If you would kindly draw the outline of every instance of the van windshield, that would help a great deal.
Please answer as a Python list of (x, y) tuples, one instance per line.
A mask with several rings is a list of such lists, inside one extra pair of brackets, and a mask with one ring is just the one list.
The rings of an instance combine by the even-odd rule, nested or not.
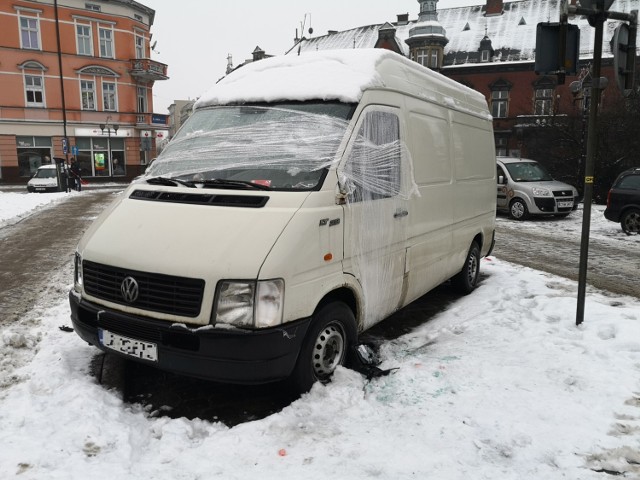
[(505, 165), (512, 179), (517, 182), (528, 182), (549, 181), (553, 181), (553, 179), (543, 166), (535, 162), (519, 162), (517, 163), (506, 163)]
[(158, 177), (174, 179), (206, 187), (241, 188), (242, 183), (249, 183), (275, 190), (312, 190), (320, 187), (326, 171), (336, 160), (337, 150), (345, 135), (349, 119), (355, 109), (355, 105), (336, 102), (301, 102), (291, 103), (220, 106), (196, 110), (149, 168), (142, 180)]

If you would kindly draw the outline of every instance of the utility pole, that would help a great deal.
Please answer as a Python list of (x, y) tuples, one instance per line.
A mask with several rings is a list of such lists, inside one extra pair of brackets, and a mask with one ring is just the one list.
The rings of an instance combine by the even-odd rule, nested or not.
[(584, 322), (586, 283), (588, 260), (589, 239), (595, 165), (598, 146), (597, 130), (598, 122), (598, 114), (601, 92), (607, 85), (607, 79), (601, 76), (601, 64), (604, 23), (609, 19), (620, 20), (624, 22), (629, 22), (629, 26), (616, 33), (614, 40), (617, 44), (614, 49), (614, 62), (616, 69), (617, 82), (625, 95), (633, 88), (633, 76), (635, 64), (637, 23), (638, 11), (634, 10), (630, 14), (608, 11), (614, 0), (580, 0), (579, 6), (569, 5), (567, 0), (561, 0), (560, 24), (567, 24), (568, 15), (585, 15), (595, 31), (591, 92), (587, 141), (587, 155), (585, 167), (583, 210), (578, 288), (578, 295), (576, 315), (576, 326)]

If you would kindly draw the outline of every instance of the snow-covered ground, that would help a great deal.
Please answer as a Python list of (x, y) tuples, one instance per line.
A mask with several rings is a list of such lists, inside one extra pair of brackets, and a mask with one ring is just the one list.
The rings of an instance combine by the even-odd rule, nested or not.
[[(489, 257), (483, 261), (484, 280), (476, 292), (455, 302), (429, 322), (381, 347), (382, 368), (398, 368), (392, 374), (369, 381), (356, 372), (341, 368), (330, 385), (319, 385), (277, 414), (233, 427), (198, 419), (155, 417), (140, 405), (124, 404), (118, 394), (96, 383), (88, 368), (97, 351), (72, 334), (57, 328), (69, 324), (69, 311), (63, 283), (59, 299), (26, 313), (20, 324), (5, 326), (0, 335), (0, 468), (1, 478), (38, 479), (327, 479), (545, 479), (604, 479), (608, 472), (626, 472), (623, 478), (640, 478), (640, 300), (588, 289), (585, 324), (575, 327), (576, 283)], [(499, 224), (504, 228), (544, 229), (554, 235), (579, 236), (581, 215), (579, 211), (566, 219), (516, 223), (499, 216)], [(592, 236), (613, 242), (627, 242), (631, 257), (640, 255), (639, 236), (626, 237), (618, 225), (602, 219), (602, 207), (595, 206), (592, 219)], [(1, 223), (27, 214), (40, 205), (27, 206), (0, 193)]]

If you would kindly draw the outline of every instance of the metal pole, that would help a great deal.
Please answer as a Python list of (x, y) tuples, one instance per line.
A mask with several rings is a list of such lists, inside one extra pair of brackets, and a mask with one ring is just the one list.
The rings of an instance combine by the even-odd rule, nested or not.
[(598, 143), (597, 132), (598, 108), (600, 100), (601, 87), (600, 83), (603, 34), (603, 27), (606, 17), (605, 12), (601, 11), (594, 19), (595, 23), (595, 38), (591, 93), (587, 142), (587, 156), (585, 168), (584, 189), (584, 204), (580, 255), (576, 325), (580, 325), (584, 320), (585, 298), (587, 270), (590, 225), (593, 189), (595, 157), (597, 152)]
[[(55, 23), (56, 31), (57, 50), (61, 96), (63, 120), (63, 135), (66, 140), (67, 138), (67, 152), (64, 153), (65, 157), (65, 164), (68, 164), (68, 150), (69, 146), (67, 134), (67, 125), (66, 108), (63, 73), (62, 62), (62, 58), (60, 36), (58, 8), (57, 0), (54, 0)], [(61, 176), (58, 168), (57, 167), (58, 184), (61, 188)], [(66, 185), (65, 190), (66, 192)]]

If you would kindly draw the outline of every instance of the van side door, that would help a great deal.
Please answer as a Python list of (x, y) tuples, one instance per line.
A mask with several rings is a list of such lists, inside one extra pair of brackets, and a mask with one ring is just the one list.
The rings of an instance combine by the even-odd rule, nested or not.
[(344, 210), (345, 226), (344, 253), (344, 272), (355, 276), (361, 285), (364, 297), (363, 327), (367, 328), (383, 319), (398, 309), (402, 294), (409, 219), (409, 203), (403, 187), (407, 175), (411, 178), (410, 168), (403, 168), (403, 159), (407, 154), (402, 141), (402, 126), (399, 109), (380, 106), (369, 106), (363, 110), (354, 128), (355, 135), (350, 139), (346, 152), (346, 159), (338, 170), (342, 190), (347, 192)]

